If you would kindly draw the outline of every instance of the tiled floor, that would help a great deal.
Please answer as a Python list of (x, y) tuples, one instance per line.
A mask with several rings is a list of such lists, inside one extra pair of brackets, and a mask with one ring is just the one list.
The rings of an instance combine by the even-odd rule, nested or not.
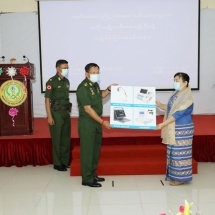
[(70, 177), (69, 172), (59, 172), (53, 169), (52, 165), (35, 167), (29, 166), (20, 168), (16, 167), (7, 168), (3, 167), (0, 168), (0, 215), (158, 215), (161, 213), (171, 214), (169, 210), (175, 215), (177, 214), (179, 206), (184, 204), (185, 199), (189, 202), (195, 202), (192, 207), (193, 215), (198, 211), (202, 211), (202, 215), (215, 215), (215, 163), (199, 163), (199, 174), (193, 175), (193, 179), (192, 183), (181, 186), (173, 187), (168, 184), (164, 179), (164, 175), (158, 175), (106, 176), (106, 181), (102, 183), (102, 188), (93, 188), (82, 186), (80, 177)]

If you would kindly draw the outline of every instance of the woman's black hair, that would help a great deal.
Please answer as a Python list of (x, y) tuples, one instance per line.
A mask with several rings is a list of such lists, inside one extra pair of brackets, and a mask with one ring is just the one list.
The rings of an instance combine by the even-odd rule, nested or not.
[(181, 78), (183, 82), (187, 81), (187, 87), (188, 87), (190, 79), (189, 75), (185, 73), (181, 72), (179, 72), (175, 74), (174, 77), (175, 78), (177, 76)]

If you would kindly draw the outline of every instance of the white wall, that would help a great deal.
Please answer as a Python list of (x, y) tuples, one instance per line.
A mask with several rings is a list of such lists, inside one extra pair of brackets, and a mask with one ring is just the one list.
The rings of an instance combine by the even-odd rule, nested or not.
[[(37, 1), (41, 1), (39, 0), (4, 0), (0, 0), (0, 11), (3, 12), (30, 12), (37, 11)], [(215, 1), (213, 0), (200, 0), (201, 4), (201, 8), (215, 8)]]
[(0, 11), (3, 12), (30, 12), (37, 11), (37, 1), (33, 0), (0, 0)]
[[(31, 62), (35, 64), (36, 68), (36, 79), (33, 84), (34, 117), (46, 117), (44, 101), (44, 94), (41, 93), (40, 72), (39, 42), (37, 19), (37, 13), (22, 13), (4, 14), (0, 16), (0, 55), (5, 55), (8, 60), (13, 57), (17, 58), (17, 62), (23, 62), (22, 57), (24, 55), (28, 56)], [(213, 87), (215, 83), (215, 62), (214, 58), (215, 54), (215, 9), (208, 9), (210, 4), (215, 7), (214, 1), (208, 1), (204, 0), (202, 3), (201, 15), (200, 54), (200, 91), (193, 91), (193, 95), (195, 100), (194, 114), (215, 114), (215, 101), (214, 97), (215, 91), (215, 87)], [(1, 11), (7, 11), (5, 12), (15, 11), (15, 9), (25, 11), (36, 11), (36, 2), (32, 0), (19, 0), (18, 8), (16, 0), (8, 0), (6, 1), (0, 0), (0, 5)], [(157, 92), (157, 99), (163, 102), (167, 102), (167, 101), (172, 92)], [(72, 116), (78, 116), (78, 112), (75, 94), (71, 94), (70, 98), (73, 105)], [(104, 102), (104, 115), (109, 116), (109, 101), (107, 98)], [(69, 66), (72, 67), (72, 61)]]

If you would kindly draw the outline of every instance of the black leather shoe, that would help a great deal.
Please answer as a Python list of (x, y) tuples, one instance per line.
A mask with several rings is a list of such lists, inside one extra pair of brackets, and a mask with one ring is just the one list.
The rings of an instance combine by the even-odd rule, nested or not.
[(61, 165), (65, 168), (69, 168), (71, 167), (67, 164), (63, 164)]
[(101, 177), (95, 176), (94, 179), (96, 182), (104, 182), (105, 180), (106, 179)]
[(90, 183), (82, 183), (83, 186), (95, 187), (99, 188), (97, 187), (102, 187), (102, 185), (101, 184), (96, 182), (95, 180), (94, 182)]
[(67, 171), (67, 169), (66, 168), (62, 166), (54, 165), (54, 169), (60, 171)]

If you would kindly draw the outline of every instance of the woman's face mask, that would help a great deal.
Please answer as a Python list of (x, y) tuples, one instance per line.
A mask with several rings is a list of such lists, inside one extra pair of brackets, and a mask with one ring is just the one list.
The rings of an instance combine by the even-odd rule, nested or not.
[(98, 74), (90, 74), (90, 81), (92, 81), (94, 83), (99, 81), (100, 79), (100, 75)]
[(182, 89), (181, 88), (180, 82), (174, 82), (174, 89), (178, 91)]

